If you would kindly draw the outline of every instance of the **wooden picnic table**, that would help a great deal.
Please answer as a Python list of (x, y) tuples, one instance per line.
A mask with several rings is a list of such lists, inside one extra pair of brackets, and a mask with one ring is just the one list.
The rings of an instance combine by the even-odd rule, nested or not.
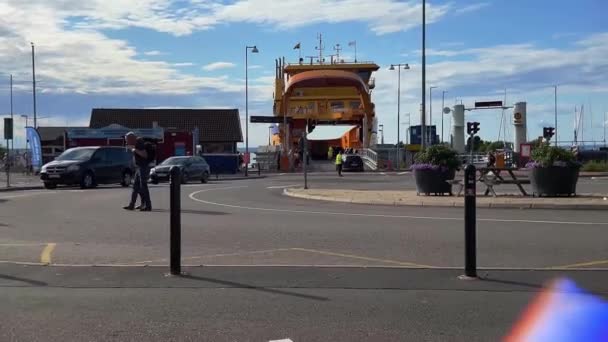
[[(486, 188), (484, 195), (487, 196), (491, 191), (494, 197), (497, 197), (493, 187), (496, 185), (505, 184), (516, 184), (520, 191), (524, 196), (528, 196), (528, 195), (522, 185), (523, 184), (528, 184), (531, 182), (528, 180), (521, 180), (517, 178), (513, 171), (519, 170), (517, 168), (497, 167), (483, 167), (478, 169), (480, 175), (478, 181), (483, 182)], [(504, 170), (510, 175), (511, 179), (505, 179), (500, 175)], [(488, 175), (492, 172), (493, 176)]]

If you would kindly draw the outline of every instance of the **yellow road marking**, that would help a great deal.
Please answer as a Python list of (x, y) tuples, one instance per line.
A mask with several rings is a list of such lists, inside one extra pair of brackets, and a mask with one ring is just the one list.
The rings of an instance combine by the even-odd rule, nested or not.
[(40, 259), (42, 264), (49, 265), (51, 262), (51, 257), (52, 253), (56, 246), (56, 243), (48, 243), (43, 250), (41, 254)]
[(552, 268), (573, 268), (591, 266), (603, 264), (608, 264), (608, 260), (595, 260), (597, 261), (592, 261), (588, 262), (573, 264), (566, 265), (554, 267), (549, 267)]
[[(181, 260), (196, 259), (214, 257), (237, 256), (247, 255), (252, 254), (257, 254), (291, 250), (291, 248), (277, 248), (279, 249), (274, 249), (254, 251), (244, 252), (232, 253), (214, 254), (208, 255), (194, 256), (182, 257)], [(157, 262), (168, 261), (167, 257), (162, 259), (139, 261), (135, 262), (135, 264), (150, 263)]]
[(296, 250), (327, 255), (343, 257), (347, 258), (363, 260), (379, 262), (392, 264), (404, 266), (423, 268), (436, 268), (433, 266), (414, 263), (406, 262), (368, 257), (361, 256), (349, 254), (338, 253), (312, 249), (298, 248), (292, 248), (292, 250)]
[[(278, 248), (275, 249), (255, 251), (236, 253), (217, 254), (197, 256), (183, 257), (182, 260), (191, 259), (196, 259), (210, 257), (215, 257), (236, 256), (283, 251), (297, 251), (336, 256), (346, 258), (355, 259), (378, 262), (388, 264), (392, 264), (402, 266), (421, 268), (436, 268), (433, 266), (427, 265), (386, 259), (382, 259), (355, 255), (324, 251), (320, 250), (301, 248)], [(139, 261), (134, 264), (142, 264), (147, 263), (167, 261), (167, 259), (158, 259), (154, 260)]]

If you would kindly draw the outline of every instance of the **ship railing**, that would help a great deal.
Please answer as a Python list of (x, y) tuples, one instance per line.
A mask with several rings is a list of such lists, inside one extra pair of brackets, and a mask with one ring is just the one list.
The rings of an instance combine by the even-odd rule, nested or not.
[(464, 165), (468, 164), (481, 165), (486, 164), (488, 160), (487, 155), (484, 153), (477, 153), (469, 154), (471, 153), (467, 153), (463, 154), (460, 154), (459, 156), (461, 160)]
[(363, 148), (365, 149), (361, 149), (360, 155), (363, 160), (363, 161), (367, 167), (373, 170), (377, 170), (378, 168), (378, 154), (373, 150), (369, 148)]
[(308, 65), (336, 65), (334, 64), (343, 65), (347, 65), (351, 64), (355, 65), (362, 64), (375, 64), (375, 62), (371, 61), (343, 61), (343, 60), (331, 62), (323, 62), (321, 63), (315, 60), (312, 64), (311, 64), (309, 60), (303, 60), (302, 62), (288, 63), (286, 63), (287, 66)]

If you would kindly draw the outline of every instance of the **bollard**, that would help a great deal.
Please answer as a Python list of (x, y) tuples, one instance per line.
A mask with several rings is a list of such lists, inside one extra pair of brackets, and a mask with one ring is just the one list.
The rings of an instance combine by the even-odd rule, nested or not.
[(181, 196), (180, 192), (181, 182), (181, 172), (179, 167), (173, 166), (170, 170), (170, 275), (181, 275)]
[(4, 166), (6, 170), (6, 187), (9, 188), (10, 188), (10, 162), (11, 164), (10, 157), (10, 153), (9, 155), (10, 150), (8, 149), (9, 143), (9, 139), (6, 139), (6, 147), (7, 145), (6, 153), (5, 164)]
[(308, 189), (307, 178), (307, 137), (306, 132), (305, 130), (302, 134), (303, 138), (303, 151), (302, 158), (304, 178), (304, 189)]
[(465, 169), (464, 181), (465, 191), (465, 219), (465, 275), (468, 277), (477, 277), (476, 270), (476, 169), (474, 165), (468, 164)]

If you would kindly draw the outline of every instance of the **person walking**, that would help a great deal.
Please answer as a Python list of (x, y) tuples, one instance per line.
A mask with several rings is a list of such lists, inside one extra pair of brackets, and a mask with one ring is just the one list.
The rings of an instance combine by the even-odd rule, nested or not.
[[(152, 209), (151, 201), (147, 182), (148, 180), (150, 169), (149, 165), (153, 156), (148, 154), (154, 153), (149, 146), (148, 149), (145, 142), (142, 137), (137, 137), (133, 132), (129, 132), (125, 137), (127, 141), (127, 146), (132, 150), (136, 169), (135, 176), (133, 182), (133, 188), (129, 205), (122, 208), (129, 210), (139, 209), (141, 211), (151, 211)], [(141, 205), (135, 208), (135, 205), (138, 195), (141, 197)]]
[(339, 150), (338, 150), (335, 161), (336, 167), (339, 177), (343, 177), (342, 174), (342, 169), (343, 163), (342, 152)]

